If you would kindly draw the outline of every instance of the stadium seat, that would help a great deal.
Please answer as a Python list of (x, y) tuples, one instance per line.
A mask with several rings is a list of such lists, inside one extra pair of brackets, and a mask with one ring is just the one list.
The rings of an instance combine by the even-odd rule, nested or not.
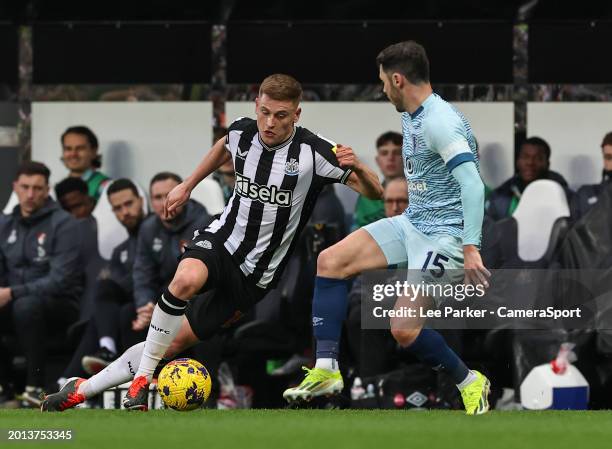
[(18, 199), (17, 196), (13, 190), (3, 210), (3, 214), (9, 215), (11, 214), (14, 208), (18, 203)]
[[(104, 259), (109, 260), (112, 254), (113, 249), (119, 244), (128, 238), (128, 234), (126, 230), (116, 218), (113, 212), (107, 196), (106, 191), (112, 183), (109, 183), (105, 188), (93, 212), (93, 216), (96, 218), (98, 229), (98, 247), (100, 256)], [(145, 191), (136, 183), (135, 183), (142, 198), (147, 199)], [(148, 212), (148, 205), (147, 201), (143, 201), (143, 209), (146, 215)]]
[(551, 237), (558, 219), (570, 216), (569, 208), (564, 190), (559, 183), (549, 180), (538, 180), (529, 184), (523, 193), (521, 200), (512, 217), (516, 220), (518, 235), (518, 254), (521, 259), (527, 261), (534, 261), (539, 260), (547, 254)]
[(192, 191), (191, 198), (198, 201), (205, 206), (208, 212), (211, 216), (219, 214), (222, 212), (225, 205), (223, 196), (223, 192), (219, 184), (215, 181), (211, 179), (205, 179), (199, 183), (197, 187)]
[(548, 180), (540, 180), (532, 183), (525, 189), (520, 202), (512, 217), (502, 219), (496, 223), (500, 254), (502, 260), (500, 268), (547, 268), (553, 260), (557, 250), (570, 225), (570, 216), (568, 203), (563, 189), (558, 183)]

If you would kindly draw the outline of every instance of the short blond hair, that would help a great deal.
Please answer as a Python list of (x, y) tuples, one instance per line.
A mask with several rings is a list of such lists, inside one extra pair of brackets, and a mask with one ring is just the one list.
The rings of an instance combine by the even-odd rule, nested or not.
[(300, 83), (294, 78), (285, 74), (273, 74), (264, 79), (260, 86), (259, 93), (259, 97), (264, 94), (268, 95), (271, 99), (279, 101), (291, 101), (295, 103), (300, 103), (302, 96), (302, 88)]

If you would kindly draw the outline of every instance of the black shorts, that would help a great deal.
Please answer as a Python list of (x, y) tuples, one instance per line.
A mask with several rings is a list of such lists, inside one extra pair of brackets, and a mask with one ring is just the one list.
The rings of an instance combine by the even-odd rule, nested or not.
[(236, 264), (222, 243), (217, 241), (215, 234), (200, 231), (200, 234), (188, 243), (181, 259), (194, 258), (203, 261), (208, 269), (208, 279), (200, 295), (189, 302), (185, 314), (188, 321), (194, 333), (200, 340), (204, 340), (229, 327), (240, 320), (252, 307), (264, 297), (268, 290), (258, 287), (249, 281)]

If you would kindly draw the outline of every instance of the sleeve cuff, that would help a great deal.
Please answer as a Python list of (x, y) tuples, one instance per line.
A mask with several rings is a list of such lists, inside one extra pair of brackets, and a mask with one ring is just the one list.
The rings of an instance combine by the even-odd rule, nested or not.
[(468, 162), (472, 162), (474, 161), (474, 157), (472, 153), (470, 152), (464, 152), (466, 153), (461, 153), (455, 156), (446, 163), (449, 172), (452, 172), (452, 170), (463, 163)]
[(345, 184), (346, 184), (347, 181), (350, 175), (353, 171), (353, 170), (349, 168), (340, 179), (340, 183)]
[(22, 284), (22, 285), (11, 286), (11, 295), (14, 301), (15, 300), (27, 294), (27, 286)]

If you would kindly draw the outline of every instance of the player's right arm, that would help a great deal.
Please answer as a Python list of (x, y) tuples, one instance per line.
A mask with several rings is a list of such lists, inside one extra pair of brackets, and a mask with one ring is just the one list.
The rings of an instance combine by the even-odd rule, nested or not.
[(231, 154), (226, 147), (226, 136), (216, 142), (208, 153), (204, 157), (190, 176), (170, 191), (166, 198), (164, 206), (164, 212), (165, 218), (170, 218), (174, 216), (176, 209), (187, 202), (193, 189), (205, 178), (212, 173), (231, 158)]

